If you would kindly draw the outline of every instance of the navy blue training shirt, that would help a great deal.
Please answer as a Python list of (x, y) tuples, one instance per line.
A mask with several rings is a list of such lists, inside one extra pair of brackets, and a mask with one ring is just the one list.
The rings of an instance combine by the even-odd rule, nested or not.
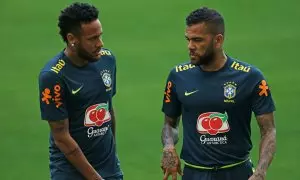
[[(63, 52), (61, 52), (49, 61), (41, 71), (39, 76), (40, 104), (41, 115), (43, 120), (52, 121), (69, 120), (69, 130), (72, 137), (76, 141), (86, 157), (93, 167), (99, 172), (102, 177), (108, 177), (120, 174), (119, 161), (116, 154), (114, 138), (112, 132), (111, 125), (111, 116), (110, 111), (112, 107), (112, 98), (116, 93), (116, 60), (112, 53), (107, 49), (102, 49), (100, 60), (92, 63), (88, 63), (85, 67), (77, 67), (73, 65)], [(76, 171), (74, 167), (70, 164), (64, 155), (55, 144), (50, 132), (50, 168), (56, 168), (65, 171)]]
[(261, 71), (253, 66), (244, 62), (228, 57), (226, 63), (219, 71), (211, 72), (203, 71), (199, 66), (195, 66), (189, 63), (181, 64), (172, 69), (168, 77), (165, 90), (162, 110), (167, 116), (175, 118), (182, 115), (183, 133), (183, 145), (181, 153), (181, 158), (186, 162), (190, 164), (209, 167), (227, 165), (239, 162), (248, 158), (252, 147), (251, 136), (251, 129), (250, 125), (252, 112), (257, 115), (273, 112), (275, 109), (274, 103), (267, 83)]

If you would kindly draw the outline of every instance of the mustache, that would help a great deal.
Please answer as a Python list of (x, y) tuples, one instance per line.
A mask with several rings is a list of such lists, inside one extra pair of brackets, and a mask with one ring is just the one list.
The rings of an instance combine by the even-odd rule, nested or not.
[(189, 51), (189, 55), (199, 55), (194, 51)]
[(102, 50), (102, 48), (100, 48), (96, 50), (92, 53), (96, 53)]

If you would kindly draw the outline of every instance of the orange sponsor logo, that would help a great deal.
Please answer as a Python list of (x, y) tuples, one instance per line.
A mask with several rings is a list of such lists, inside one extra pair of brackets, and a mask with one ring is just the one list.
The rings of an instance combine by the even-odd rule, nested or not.
[(45, 88), (43, 92), (42, 93), (42, 102), (45, 102), (48, 106), (50, 103), (50, 101), (54, 102), (56, 106), (56, 108), (59, 108), (62, 104), (61, 93), (61, 89), (60, 85), (55, 85), (54, 88), (54, 95), (55, 96), (51, 95), (51, 90), (49, 88)]
[(45, 89), (42, 93), (43, 98), (42, 96), (42, 102), (45, 102), (46, 104), (50, 104), (50, 101), (48, 101), (52, 99), (52, 96), (50, 94), (50, 89), (49, 88), (45, 88)]
[(54, 88), (54, 98), (53, 99), (56, 105), (56, 108), (59, 108), (62, 104), (61, 100), (62, 102), (61, 95), (61, 86), (59, 85), (55, 85)]
[(266, 91), (270, 88), (267, 86), (267, 82), (264, 80), (262, 80), (261, 83), (261, 85), (259, 85), (260, 93), (259, 91), (259, 96), (264, 96), (262, 95), (267, 96), (268, 96), (268, 92)]
[(170, 103), (171, 101), (171, 92), (172, 82), (170, 81), (168, 81), (167, 85), (167, 89), (164, 94), (165, 94), (165, 103)]

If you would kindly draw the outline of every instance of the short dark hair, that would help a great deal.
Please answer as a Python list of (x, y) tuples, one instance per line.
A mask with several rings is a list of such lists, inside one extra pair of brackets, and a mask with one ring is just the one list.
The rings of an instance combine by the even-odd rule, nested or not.
[(216, 10), (205, 7), (203, 7), (198, 9), (197, 9), (190, 13), (186, 18), (186, 25), (189, 26), (200, 23), (204, 22), (205, 23), (209, 26), (210, 32), (214, 34), (220, 34), (224, 35), (225, 29), (224, 19), (223, 19), (222, 15), (218, 12)]
[(71, 33), (75, 33), (75, 34), (79, 32), (81, 27), (81, 23), (88, 23), (98, 19), (98, 16), (99, 12), (97, 8), (87, 3), (81, 3), (75, 2), (67, 7), (61, 11), (61, 13), (59, 17), (58, 26), (60, 28), (60, 32), (59, 32), (62, 38), (66, 43), (67, 41), (67, 34), (71, 32)]

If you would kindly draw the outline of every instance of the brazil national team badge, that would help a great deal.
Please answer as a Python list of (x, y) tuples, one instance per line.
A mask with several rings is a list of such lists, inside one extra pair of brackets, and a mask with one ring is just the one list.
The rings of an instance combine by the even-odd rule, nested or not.
[(110, 87), (111, 85), (111, 78), (110, 74), (106, 73), (105, 72), (102, 76), (103, 81), (105, 86)]
[(110, 91), (111, 90), (112, 80), (110, 72), (107, 70), (102, 70), (104, 71), (100, 71), (102, 72), (100, 73), (104, 84), (106, 87), (106, 91)]
[(226, 82), (224, 85), (224, 98), (225, 96), (224, 102), (227, 103), (234, 103), (236, 102), (232, 99), (235, 98), (236, 94), (237, 84), (233, 82)]
[(231, 99), (235, 97), (236, 95), (236, 85), (237, 87), (236, 83), (232, 82), (226, 82), (224, 85), (224, 96), (229, 99)]

